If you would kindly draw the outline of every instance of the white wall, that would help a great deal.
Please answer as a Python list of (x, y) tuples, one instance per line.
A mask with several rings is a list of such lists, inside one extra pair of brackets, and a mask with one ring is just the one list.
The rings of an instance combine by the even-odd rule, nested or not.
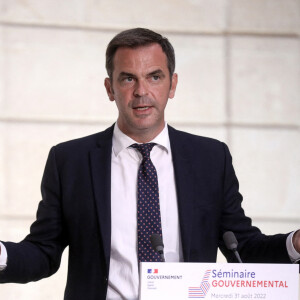
[[(19, 240), (23, 238), (34, 218), (37, 205), (40, 198), (39, 185), (48, 152), (51, 146), (59, 142), (99, 131), (113, 123), (117, 115), (115, 104), (108, 100), (103, 85), (105, 75), (104, 54), (107, 43), (118, 31), (132, 27), (147, 27), (158, 31), (167, 36), (175, 46), (179, 84), (176, 98), (170, 101), (167, 113), (167, 121), (177, 128), (201, 135), (210, 136), (224, 141), (229, 145), (244, 198), (244, 209), (266, 233), (286, 232), (300, 227), (300, 0), (159, 0), (145, 1), (129, 0), (125, 1), (75, 0), (64, 1), (54, 0), (0, 0), (0, 236), (2, 240)], [(51, 278), (27, 285), (0, 285), (1, 295), (9, 299), (62, 299), (66, 276), (66, 252), (60, 272)]]

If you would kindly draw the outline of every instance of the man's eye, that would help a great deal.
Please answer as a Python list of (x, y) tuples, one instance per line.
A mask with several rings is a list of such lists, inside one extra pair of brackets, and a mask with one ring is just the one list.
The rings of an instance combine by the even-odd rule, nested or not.
[(127, 82), (132, 82), (133, 81), (133, 77), (128, 77), (123, 80)]
[(157, 75), (153, 75), (152, 77), (154, 81), (156, 81), (160, 79), (161, 78)]

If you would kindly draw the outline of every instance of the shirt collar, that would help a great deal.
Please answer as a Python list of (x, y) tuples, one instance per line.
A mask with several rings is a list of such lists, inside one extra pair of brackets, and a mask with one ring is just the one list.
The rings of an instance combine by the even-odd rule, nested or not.
[[(119, 128), (117, 123), (116, 121), (114, 128), (112, 144), (113, 152), (116, 156), (118, 156), (120, 152), (137, 142), (122, 132)], [(170, 151), (170, 145), (169, 134), (167, 124), (166, 122), (164, 128), (151, 142), (155, 143), (161, 147), (159, 148), (161, 148), (169, 153)]]

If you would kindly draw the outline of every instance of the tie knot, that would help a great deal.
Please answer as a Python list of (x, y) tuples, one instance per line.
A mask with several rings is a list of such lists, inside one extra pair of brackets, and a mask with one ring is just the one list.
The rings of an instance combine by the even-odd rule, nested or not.
[(144, 159), (150, 158), (150, 153), (152, 149), (156, 144), (157, 143), (146, 143), (144, 144), (132, 144), (131, 147), (136, 148), (142, 155)]

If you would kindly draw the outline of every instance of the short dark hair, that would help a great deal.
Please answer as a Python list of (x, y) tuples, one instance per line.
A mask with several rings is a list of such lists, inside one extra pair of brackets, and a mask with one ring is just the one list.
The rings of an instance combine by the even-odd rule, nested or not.
[(107, 47), (106, 54), (106, 69), (109, 76), (111, 80), (114, 68), (113, 62), (114, 56), (118, 48), (124, 47), (135, 48), (141, 46), (145, 46), (154, 43), (156, 43), (160, 45), (167, 58), (167, 63), (170, 76), (171, 79), (175, 69), (175, 54), (174, 49), (168, 39), (157, 33), (151, 30), (143, 28), (135, 28), (123, 31), (116, 35), (110, 42)]

